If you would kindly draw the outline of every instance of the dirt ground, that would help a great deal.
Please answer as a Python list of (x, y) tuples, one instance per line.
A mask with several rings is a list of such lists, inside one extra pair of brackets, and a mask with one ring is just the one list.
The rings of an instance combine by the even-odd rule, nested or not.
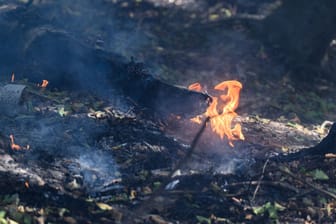
[[(236, 141), (232, 149), (226, 141), (215, 137), (207, 125), (196, 145), (193, 154), (184, 160), (201, 126), (186, 120), (170, 119), (162, 121), (153, 120), (136, 111), (111, 107), (108, 100), (86, 95), (76, 91), (40, 90), (32, 83), (23, 79), (16, 82), (27, 85), (28, 94), (23, 105), (29, 111), (13, 116), (1, 115), (0, 184), (0, 223), (228, 223), (333, 223), (335, 219), (336, 193), (336, 184), (333, 178), (336, 174), (335, 155), (310, 156), (289, 162), (272, 159), (277, 155), (317, 145), (327, 134), (332, 122), (336, 120), (335, 84), (316, 75), (316, 79), (293, 79), (294, 75), (282, 65), (280, 54), (252, 37), (247, 19), (256, 23), (276, 6), (276, 2), (263, 0), (255, 1), (150, 0), (122, 1), (104, 1), (104, 6), (94, 8), (89, 4), (57, 3), (60, 10), (51, 11), (49, 15), (56, 14), (54, 21), (58, 21), (57, 15), (82, 18), (82, 13), (94, 18), (106, 15), (113, 13), (113, 23), (110, 17), (106, 17), (106, 24), (96, 23), (92, 25), (86, 20), (79, 26), (71, 23), (64, 25), (64, 29), (80, 31), (77, 37), (92, 45), (144, 63), (149, 72), (157, 78), (174, 85), (187, 86), (192, 83), (199, 82), (209, 89), (221, 81), (235, 79), (243, 84), (238, 111), (238, 121), (242, 124), (245, 141)], [(25, 145), (32, 142), (32, 150), (11, 151), (7, 134), (12, 131), (18, 134), (16, 140), (18, 144)], [(116, 34), (110, 34), (110, 22), (121, 31)], [(182, 159), (183, 163), (172, 176), (172, 172)], [(48, 1), (33, 1), (33, 6)]]

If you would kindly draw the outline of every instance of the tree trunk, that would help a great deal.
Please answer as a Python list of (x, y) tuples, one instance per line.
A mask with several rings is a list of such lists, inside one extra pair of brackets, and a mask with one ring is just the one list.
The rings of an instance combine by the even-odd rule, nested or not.
[(335, 34), (336, 14), (336, 0), (323, 0), (325, 1), (313, 0), (308, 1), (302, 0), (283, 0), (282, 6), (281, 6), (269, 16), (262, 21), (260, 33), (262, 39), (276, 47), (285, 55), (287, 64), (292, 68), (304, 67), (319, 66), (328, 46)]

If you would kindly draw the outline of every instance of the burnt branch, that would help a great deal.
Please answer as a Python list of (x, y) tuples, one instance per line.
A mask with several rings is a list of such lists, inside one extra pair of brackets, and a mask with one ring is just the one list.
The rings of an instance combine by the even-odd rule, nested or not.
[(124, 77), (118, 81), (118, 86), (122, 89), (123, 94), (131, 98), (131, 100), (139, 106), (145, 109), (150, 113), (154, 113), (164, 117), (170, 116), (171, 114), (189, 118), (199, 115), (205, 112), (211, 101), (211, 98), (208, 94), (189, 90), (186, 88), (168, 84), (156, 78), (152, 75), (146, 72), (142, 63), (136, 63), (132, 60), (129, 64), (126, 65), (126, 73)]

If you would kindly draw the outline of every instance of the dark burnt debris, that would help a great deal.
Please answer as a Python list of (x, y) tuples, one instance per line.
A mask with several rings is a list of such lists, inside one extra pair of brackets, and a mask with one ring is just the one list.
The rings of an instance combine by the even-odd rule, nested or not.
[(121, 79), (118, 85), (126, 96), (130, 97), (133, 102), (146, 110), (146, 114), (160, 115), (158, 116), (166, 118), (172, 115), (187, 118), (192, 118), (205, 112), (211, 101), (211, 97), (207, 94), (188, 90), (187, 88), (174, 86), (163, 82), (153, 76), (144, 70), (144, 65), (141, 63), (137, 63), (132, 60), (131, 62), (126, 65), (127, 69), (127, 73), (125, 74), (124, 79)]
[[(20, 222), (28, 219), (32, 223), (42, 220), (49, 222), (69, 222), (74, 219), (78, 222), (88, 222), (155, 223), (159, 220), (179, 221), (185, 223), (206, 221), (215, 223), (226, 222), (266, 222), (270, 220), (295, 221), (303, 221), (308, 217), (329, 221), (335, 218), (328, 208), (336, 197), (331, 189), (336, 185), (330, 178), (333, 174), (333, 158), (323, 156), (315, 157), (309, 154), (289, 162), (270, 153), (278, 153), (276, 141), (290, 140), (290, 147), (302, 147), (302, 139), (291, 139), (292, 135), (304, 138), (314, 144), (319, 141), (313, 133), (307, 135), (300, 129), (278, 123), (251, 117), (242, 118), (247, 141), (236, 144), (235, 148), (223, 147), (224, 142), (215, 138), (209, 128), (203, 129), (192, 154), (189, 153), (190, 145), (200, 127), (186, 119), (169, 118), (169, 125), (136, 113), (131, 107), (123, 110), (114, 106), (109, 105), (95, 96), (83, 95), (74, 91), (50, 91), (29, 83), (20, 83), (26, 86), (20, 112), (14, 119), (1, 119), (3, 130), (0, 168), (2, 199), (1, 208), (6, 218)], [(7, 133), (14, 133), (17, 145), (31, 145), (29, 150), (11, 150)], [(317, 147), (323, 145), (329, 149), (335, 139), (333, 126), (329, 134)], [(262, 132), (265, 137), (270, 140), (269, 145), (256, 139)], [(277, 128), (279, 137), (266, 130), (271, 127)], [(313, 208), (318, 206), (322, 207), (317, 214)], [(300, 208), (305, 206), (312, 207), (308, 210)], [(183, 134), (178, 131), (178, 127), (183, 128)], [(207, 152), (210, 147), (218, 150)], [(313, 201), (302, 200), (308, 197)]]

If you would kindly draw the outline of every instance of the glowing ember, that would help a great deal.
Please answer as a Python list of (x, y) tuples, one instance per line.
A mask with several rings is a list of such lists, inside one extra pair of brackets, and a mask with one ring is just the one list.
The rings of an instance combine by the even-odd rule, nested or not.
[(42, 83), (37, 85), (39, 86), (37, 87), (46, 88), (49, 82), (47, 81), (49, 80), (42, 80)]
[(12, 150), (23, 150), (21, 149), (29, 150), (30, 146), (28, 145), (25, 147), (21, 147), (20, 145), (16, 144), (15, 143), (14, 139), (14, 135), (11, 134), (9, 137), (10, 139), (10, 146)]
[(14, 136), (12, 134), (8, 137), (10, 137), (10, 145), (12, 150), (20, 150), (23, 148), (19, 145), (15, 144), (14, 140)]
[(12, 73), (11, 78), (11, 82), (14, 82), (15, 80), (15, 75), (16, 74)]
[[(241, 130), (241, 124), (235, 124), (232, 128), (232, 122), (237, 116), (235, 110), (239, 104), (239, 97), (242, 86), (240, 82), (233, 80), (221, 82), (213, 88), (219, 91), (226, 91), (226, 94), (222, 94), (218, 97), (212, 96), (212, 102), (208, 108), (204, 115), (195, 117), (190, 120), (197, 123), (201, 123), (203, 117), (210, 117), (210, 123), (211, 129), (223, 139), (225, 136), (229, 140), (229, 144), (233, 147), (232, 141), (237, 140), (244, 140), (244, 136)], [(202, 87), (199, 83), (195, 83), (189, 86), (189, 90), (202, 91)]]
[(202, 88), (200, 83), (194, 83), (190, 85), (189, 85), (188, 89), (191, 90), (197, 91), (200, 92), (202, 91)]

